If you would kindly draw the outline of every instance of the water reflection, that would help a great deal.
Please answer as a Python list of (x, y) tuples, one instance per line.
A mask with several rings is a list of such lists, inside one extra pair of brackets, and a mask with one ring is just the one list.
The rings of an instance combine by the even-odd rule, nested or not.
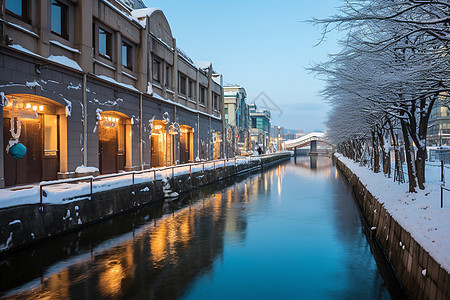
[[(311, 156), (300, 158), (236, 181), (224, 182), (186, 195), (176, 202), (160, 204), (106, 222), (77, 234), (47, 243), (35, 249), (31, 257), (27, 251), (5, 258), (0, 264), (0, 276), (6, 279), (9, 272), (13, 277), (2, 282), (3, 296), (19, 296), (26, 299), (45, 298), (104, 298), (197, 299), (210, 298), (219, 299), (242, 298), (384, 298), (389, 297), (363, 234), (357, 210), (349, 192), (329, 159)], [(52, 259), (48, 257), (49, 251), (57, 254)]]

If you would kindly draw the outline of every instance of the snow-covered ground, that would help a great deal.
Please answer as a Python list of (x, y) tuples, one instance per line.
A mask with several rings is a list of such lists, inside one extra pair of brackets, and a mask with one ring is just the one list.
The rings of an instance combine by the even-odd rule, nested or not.
[[(40, 186), (42, 183), (44, 192), (43, 201), (44, 204), (60, 204), (72, 201), (80, 200), (80, 197), (85, 197), (90, 194), (90, 180), (71, 182), (71, 180), (64, 180), (31, 184), (25, 186), (2, 189), (0, 189), (0, 209), (14, 206), (40, 203)], [(92, 188), (94, 193), (126, 186), (131, 186), (134, 173), (134, 180), (135, 184), (139, 184), (153, 181), (156, 170), (156, 179), (159, 180), (172, 177), (172, 168), (161, 168), (159, 169), (152, 169), (145, 172), (130, 172), (120, 173), (118, 177), (115, 174), (95, 177)], [(192, 173), (203, 171), (203, 163), (198, 164), (189, 164), (177, 166), (174, 170), (174, 177), (189, 174), (191, 168)], [(235, 164), (235, 159), (230, 159), (224, 163), (223, 160), (212, 162), (214, 161), (205, 162), (204, 165), (205, 170), (209, 170), (215, 168), (221, 168), (225, 165), (230, 166)], [(260, 160), (260, 158), (252, 156), (250, 157), (236, 158), (236, 165), (246, 164), (253, 160)], [(149, 191), (149, 189), (142, 188), (141, 192)], [(53, 185), (45, 185), (50, 183), (57, 183)], [(83, 170), (88, 169), (85, 166)]]
[[(393, 181), (393, 178), (387, 178), (381, 173), (375, 174), (366, 167), (362, 167), (357, 163), (339, 154), (335, 154), (340, 160), (347, 165), (373, 195), (383, 204), (386, 209), (404, 229), (408, 231), (411, 235), (446, 271), (450, 273), (450, 192), (444, 191), (444, 207), (441, 209), (440, 196), (441, 191), (440, 170), (440, 163), (427, 163), (426, 168), (426, 186), (425, 190), (417, 189), (418, 193), (408, 193), (408, 183), (400, 184)], [(450, 167), (446, 165), (445, 170), (446, 176), (450, 176)], [(450, 180), (449, 181), (448, 188), (450, 188)]]

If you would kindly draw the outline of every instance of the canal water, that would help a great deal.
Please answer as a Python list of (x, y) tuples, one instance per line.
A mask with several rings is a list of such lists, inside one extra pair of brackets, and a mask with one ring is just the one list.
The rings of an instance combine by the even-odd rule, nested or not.
[(12, 255), (0, 258), (0, 296), (28, 299), (120, 299), (378, 299), (390, 299), (390, 295), (378, 269), (365, 235), (359, 212), (351, 193), (344, 180), (327, 157), (298, 157), (267, 170), (220, 182), (184, 195), (177, 201), (142, 208), (138, 211), (114, 218), (73, 234), (58, 238)]

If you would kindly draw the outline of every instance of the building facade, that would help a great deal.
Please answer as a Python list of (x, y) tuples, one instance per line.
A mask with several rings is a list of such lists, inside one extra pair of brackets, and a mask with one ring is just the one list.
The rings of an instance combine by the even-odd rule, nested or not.
[(226, 85), (224, 88), (224, 111), (226, 127), (226, 152), (228, 157), (231, 157), (235, 155), (245, 154), (249, 151), (251, 147), (249, 125), (250, 127), (250, 112), (248, 104), (246, 102), (247, 94), (244, 88), (238, 85)]
[(435, 146), (450, 145), (450, 116), (449, 109), (438, 100), (434, 105), (431, 112), (428, 124), (427, 144), (430, 146)]
[(256, 104), (249, 104), (250, 118), (251, 121), (250, 126), (250, 131), (252, 144), (261, 147), (264, 152), (269, 151), (270, 133), (270, 121), (271, 115), (269, 110), (263, 109), (258, 109)]
[[(223, 90), (211, 65), (200, 69), (177, 45), (168, 22), (161, 10), (144, 7), (141, 1), (99, 0), (5, 0), (1, 2), (0, 43), (0, 94), (2, 102), (2, 148), (0, 162), (0, 187), (71, 177), (76, 168), (81, 165), (97, 167), (101, 174), (143, 169), (222, 157), (223, 153), (222, 135), (223, 131)], [(26, 154), (21, 158), (16, 154), (20, 144), (26, 148)]]

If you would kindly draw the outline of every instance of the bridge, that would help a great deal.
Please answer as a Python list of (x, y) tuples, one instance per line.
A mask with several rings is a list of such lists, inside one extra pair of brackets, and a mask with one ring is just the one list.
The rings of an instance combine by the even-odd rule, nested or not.
[(299, 138), (298, 139), (288, 140), (282, 143), (282, 146), (284, 150), (293, 150), (294, 148), (294, 152), (297, 148), (300, 148), (306, 146), (310, 143), (311, 151), (310, 149), (310, 154), (318, 153), (317, 150), (317, 142), (321, 142), (326, 143), (333, 147), (325, 133), (317, 132), (313, 132)]

